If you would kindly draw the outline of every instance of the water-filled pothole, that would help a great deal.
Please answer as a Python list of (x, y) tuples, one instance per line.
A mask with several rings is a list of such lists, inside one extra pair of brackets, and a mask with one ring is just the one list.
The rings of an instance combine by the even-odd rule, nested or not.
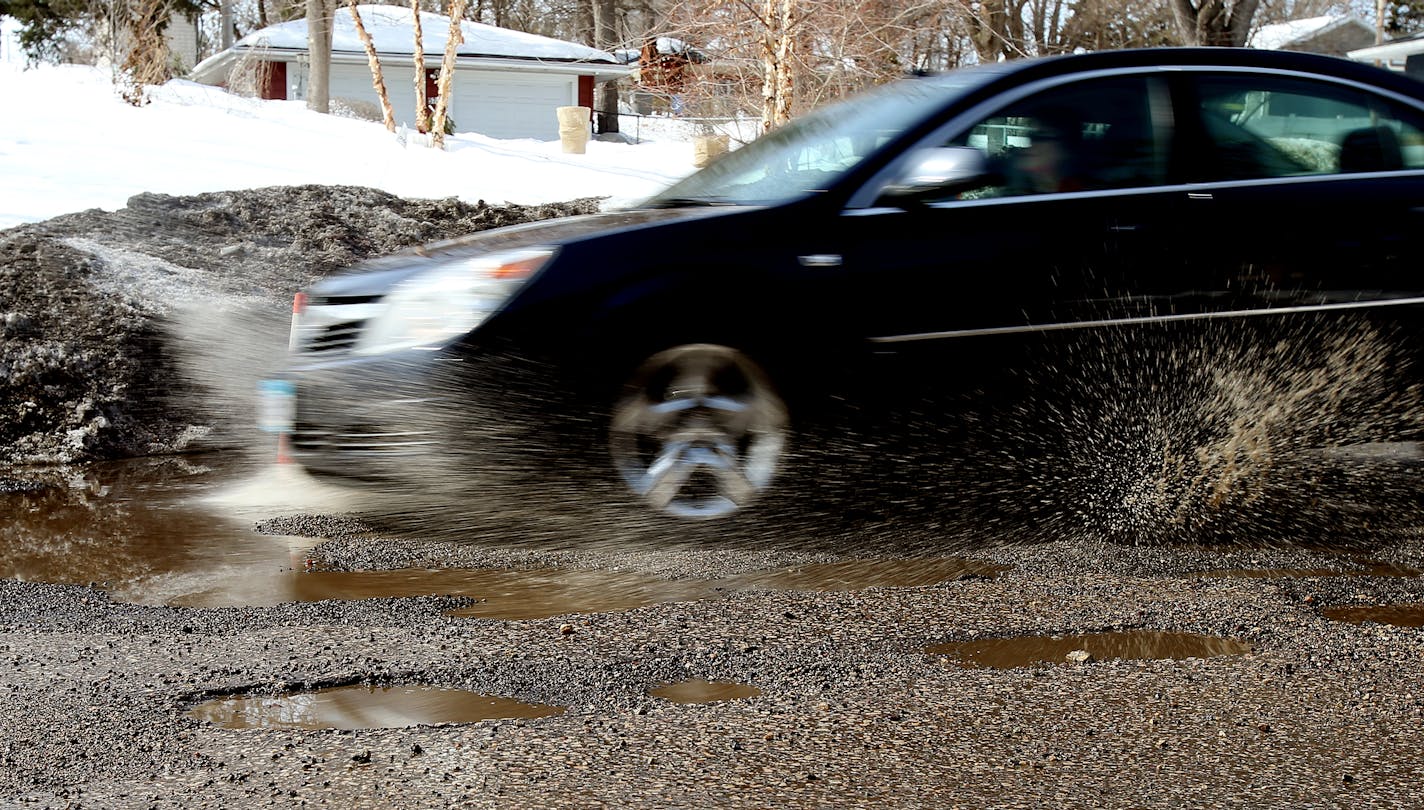
[(769, 572), (751, 574), (725, 581), (730, 587), (821, 592), (859, 590), (878, 587), (920, 587), (967, 579), (992, 579), (1012, 567), (959, 557), (875, 560), (857, 560), (809, 565)]
[(1424, 604), (1411, 603), (1379, 606), (1335, 606), (1322, 609), (1321, 614), (1329, 619), (1351, 623), (1371, 622), (1399, 627), (1414, 628), (1424, 627)]
[(1392, 577), (1411, 578), (1420, 576), (1423, 572), (1418, 569), (1401, 564), (1379, 561), (1368, 560), (1356, 562), (1362, 568), (1358, 570), (1345, 570), (1324, 568), (1239, 569), (1215, 569), (1197, 573), (1196, 576), (1204, 578), (1309, 578), (1332, 577)]
[(564, 707), (524, 703), (507, 698), (456, 689), (425, 686), (370, 687), (357, 685), (286, 694), (272, 697), (238, 696), (210, 700), (191, 709), (188, 716), (224, 728), (237, 729), (295, 728), (356, 730), (474, 722), (493, 719), (536, 718), (562, 714)]
[(290, 467), (267, 467), (256, 477), (240, 481), (240, 474), (253, 472), (227, 458), (211, 455), (191, 458), (148, 459), (92, 465), (42, 485), (6, 480), (0, 499), (0, 578), (72, 584), (95, 583), (119, 602), (194, 607), (252, 607), (333, 599), (349, 600), (434, 595), (463, 596), (479, 601), (454, 615), (502, 619), (533, 619), (572, 613), (615, 612), (657, 603), (703, 599), (737, 589), (832, 590), (925, 585), (970, 577), (992, 577), (1005, 568), (962, 558), (848, 562), (806, 566), (724, 579), (670, 580), (632, 573), (567, 568), (523, 569), (410, 569), (349, 572), (306, 570), (308, 553), (319, 539), (254, 534), (249, 519), (316, 499), (317, 505), (340, 506), (331, 494)]
[(1061, 636), (1027, 636), (1008, 638), (995, 638), (945, 643), (928, 647), (928, 653), (942, 656), (958, 666), (966, 668), (1006, 668), (1025, 667), (1043, 663), (1065, 663), (1073, 661), (1120, 659), (1135, 660), (1181, 659), (1240, 655), (1250, 652), (1250, 646), (1241, 641), (1197, 634), (1142, 630)]
[(649, 690), (648, 695), (676, 703), (691, 704), (699, 704), (756, 697), (762, 694), (760, 689), (750, 685), (733, 682), (710, 682), (704, 679), (692, 679), (685, 681), (666, 685)]

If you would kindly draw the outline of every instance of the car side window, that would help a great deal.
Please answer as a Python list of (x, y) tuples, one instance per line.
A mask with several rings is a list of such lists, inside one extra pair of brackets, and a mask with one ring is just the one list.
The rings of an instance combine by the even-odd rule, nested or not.
[(1140, 76), (1083, 81), (1053, 88), (1013, 104), (981, 121), (948, 145), (974, 147), (986, 153), (993, 174), (990, 185), (962, 194), (961, 198), (999, 197), (1161, 185), (1166, 180), (1164, 139), (1170, 128), (1165, 86), (1156, 94), (1153, 82)]
[(1202, 128), (1209, 147), (1196, 169), (1196, 179), (1208, 181), (1257, 179), (1424, 168), (1424, 133), (1419, 114), (1381, 97), (1353, 88), (1286, 77), (1241, 74), (1200, 77), (1196, 83)]

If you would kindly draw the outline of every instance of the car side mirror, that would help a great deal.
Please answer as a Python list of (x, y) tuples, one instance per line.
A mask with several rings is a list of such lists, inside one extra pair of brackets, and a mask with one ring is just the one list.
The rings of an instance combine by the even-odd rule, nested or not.
[(909, 157), (896, 176), (880, 193), (880, 200), (892, 205), (913, 202), (932, 196), (945, 196), (992, 184), (994, 173), (986, 156), (979, 150), (971, 147), (953, 146), (920, 149)]

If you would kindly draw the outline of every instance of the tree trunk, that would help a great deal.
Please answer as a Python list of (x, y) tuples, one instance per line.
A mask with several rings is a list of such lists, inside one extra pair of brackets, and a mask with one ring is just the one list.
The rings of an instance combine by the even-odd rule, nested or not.
[(332, 17), (335, 10), (328, 7), (327, 0), (307, 0), (306, 11), (308, 31), (309, 72), (307, 90), (307, 105), (309, 109), (322, 113), (329, 113), (329, 81), (332, 40)]
[(763, 99), (762, 126), (763, 132), (769, 131), (775, 126), (776, 94), (778, 72), (776, 58), (778, 52), (774, 22), (777, 18), (776, 9), (776, 0), (764, 0), (762, 17), (763, 29), (762, 44), (763, 60), (762, 95)]
[(423, 42), (423, 33), (420, 12), (420, 0), (411, 0), (411, 5), (414, 23), (414, 44), (413, 59), (415, 74), (414, 82), (415, 96), (415, 117), (417, 132), (428, 133), (431, 128), (431, 119), (426, 90), (427, 85)]
[(1202, 0), (1201, 5), (1195, 5), (1192, 0), (1172, 0), (1173, 15), (1184, 44), (1202, 46), (1244, 47), (1249, 36), (1253, 17), (1261, 0), (1239, 0), (1228, 9), (1226, 0)]
[(439, 93), (432, 128), (432, 146), (443, 149), (444, 145), (447, 111), (457, 51), (463, 40), (461, 24), (467, 0), (451, 0), (450, 9), (450, 29), (437, 86)]
[(762, 127), (764, 132), (785, 124), (789, 119), (795, 85), (794, 57), (795, 45), (793, 34), (794, 16), (797, 0), (765, 0), (763, 7), (763, 104)]
[[(610, 51), (617, 47), (615, 0), (593, 0), (592, 6), (595, 37), (594, 47)], [(607, 81), (598, 86), (596, 130), (601, 133), (619, 133), (618, 105), (619, 101), (619, 89), (616, 81)]]
[(780, 0), (780, 35), (778, 44), (777, 101), (773, 126), (781, 126), (790, 120), (795, 87), (795, 39), (793, 35), (795, 0)]
[[(220, 45), (223, 50), (231, 48), (233, 44), (233, 17), (231, 0), (220, 0)], [(259, 4), (259, 18), (265, 15)]]
[(396, 129), (394, 114), (386, 88), (379, 58), (371, 37), (364, 25), (357, 8), (357, 0), (348, 0), (348, 5), (356, 30), (366, 52), (372, 76), (372, 82), (381, 106), (384, 124), (388, 131), (394, 133)]

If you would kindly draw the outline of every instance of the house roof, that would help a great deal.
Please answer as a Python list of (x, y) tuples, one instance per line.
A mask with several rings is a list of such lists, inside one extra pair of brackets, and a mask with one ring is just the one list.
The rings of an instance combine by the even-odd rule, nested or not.
[(1353, 15), (1343, 15), (1327, 15), (1290, 21), (1263, 26), (1255, 31), (1248, 43), (1250, 47), (1269, 50), (1278, 50), (1346, 26), (1354, 25), (1373, 32), (1372, 27)]
[(1361, 49), (1350, 51), (1348, 55), (1351, 59), (1359, 61), (1373, 61), (1378, 60), (1386, 62), (1402, 61), (1413, 55), (1424, 54), (1424, 31), (1407, 36), (1402, 37), (1380, 44)]
[[(593, 73), (601, 79), (622, 77), (627, 71), (612, 54), (580, 44), (463, 20), (461, 26), (463, 42), (457, 49), (457, 67), (540, 69), (577, 73)], [(303, 18), (256, 30), (227, 49), (211, 56), (195, 67), (189, 77), (198, 82), (221, 83), (240, 54), (261, 52), (290, 59), (307, 51), (308, 26)], [(358, 5), (363, 24), (382, 59), (412, 55), (414, 50), (414, 21), (409, 7), (384, 5)], [(332, 53), (334, 62), (366, 60), (365, 51), (348, 8), (341, 7), (333, 20)], [(421, 11), (422, 41), (428, 65), (437, 66), (449, 39), (450, 17)]]
[[(457, 49), (458, 56), (483, 56), (565, 61), (616, 62), (611, 54), (580, 44), (464, 20), (460, 25), (464, 42)], [(410, 8), (390, 5), (358, 5), (358, 12), (379, 54), (409, 54), (413, 52), (413, 18)], [(306, 19), (299, 19), (259, 29), (240, 40), (235, 48), (283, 48), (306, 49), (308, 34)], [(349, 11), (342, 6), (333, 20), (332, 52), (345, 51), (364, 54), (364, 47)], [(421, 12), (422, 42), (426, 53), (443, 53), (448, 39), (450, 17), (428, 12)]]

